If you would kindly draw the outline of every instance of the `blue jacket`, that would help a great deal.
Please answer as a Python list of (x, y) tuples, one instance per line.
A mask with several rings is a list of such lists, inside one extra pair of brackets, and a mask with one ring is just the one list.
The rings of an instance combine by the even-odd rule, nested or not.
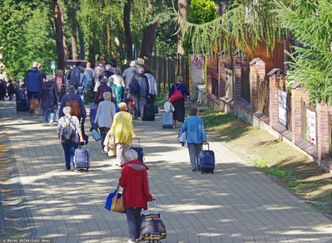
[(61, 103), (59, 110), (59, 118), (63, 116), (64, 116), (63, 109), (66, 104), (69, 96), (70, 100), (77, 100), (79, 104), (80, 108), (80, 118), (86, 118), (86, 109), (80, 96), (77, 94), (70, 92), (62, 98)]
[(181, 133), (186, 132), (187, 134), (187, 142), (190, 143), (196, 144), (200, 144), (206, 141), (206, 134), (203, 121), (200, 117), (196, 116), (190, 116), (190, 117), (186, 119), (181, 129)]
[(70, 75), (70, 82), (69, 82), (70, 84), (75, 86), (77, 88), (79, 85), (80, 87), (80, 68), (81, 67), (77, 66), (73, 68)]
[(33, 69), (28, 70), (27, 74), (26, 74), (24, 82), (26, 87), (26, 90), (30, 92), (39, 92), (41, 91), (42, 79), (42, 75), (40, 71), (36, 68), (31, 68)]

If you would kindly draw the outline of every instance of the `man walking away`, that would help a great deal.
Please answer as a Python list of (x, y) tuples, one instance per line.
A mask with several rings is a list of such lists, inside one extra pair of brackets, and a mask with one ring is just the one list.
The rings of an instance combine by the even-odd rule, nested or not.
[(37, 67), (38, 63), (34, 61), (31, 69), (27, 71), (24, 81), (24, 83), (26, 87), (28, 99), (30, 101), (31, 98), (34, 98), (39, 99), (39, 94), (41, 89), (42, 81), (42, 75), (40, 71), (39, 71)]
[(136, 113), (138, 112), (135, 117), (136, 119), (137, 117), (138, 116), (143, 117), (143, 115), (144, 105), (147, 104), (147, 100), (149, 97), (149, 84), (147, 79), (145, 75), (144, 77), (144, 68), (141, 66), (137, 66), (138, 72), (134, 77), (132, 81), (131, 88), (136, 81), (139, 87), (139, 91), (138, 94), (134, 96), (135, 98), (135, 103)]
[(127, 98), (130, 98), (129, 85), (130, 85), (132, 80), (134, 76), (137, 72), (137, 70), (136, 66), (135, 61), (131, 61), (129, 67), (125, 69), (123, 73), (122, 72), (122, 76), (125, 80), (126, 87), (127, 91)]
[(80, 62), (76, 62), (75, 65), (76, 66), (72, 69), (70, 77), (70, 85), (72, 85), (77, 89), (80, 84), (80, 74), (81, 72), (80, 67), (81, 63)]

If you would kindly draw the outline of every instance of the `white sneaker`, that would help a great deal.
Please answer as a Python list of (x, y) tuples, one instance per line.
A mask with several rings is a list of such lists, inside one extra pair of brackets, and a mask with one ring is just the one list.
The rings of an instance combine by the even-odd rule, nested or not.
[(136, 243), (136, 241), (132, 241), (130, 238), (128, 241), (128, 243)]

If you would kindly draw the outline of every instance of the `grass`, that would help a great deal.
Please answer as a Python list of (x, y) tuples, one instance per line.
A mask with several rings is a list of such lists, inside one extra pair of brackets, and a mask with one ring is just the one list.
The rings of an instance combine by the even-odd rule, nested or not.
[(237, 152), (251, 161), (256, 166), (262, 169), (265, 173), (270, 175), (279, 183), (289, 188), (299, 195), (311, 202), (315, 206), (326, 213), (332, 215), (332, 174), (326, 172), (319, 167), (315, 162), (311, 162), (305, 155), (281, 140), (274, 137), (267, 132), (258, 129), (240, 120), (232, 113), (226, 114), (209, 110), (205, 110), (201, 115), (204, 120), (207, 132), (217, 138), (217, 140), (226, 142), (229, 145)]

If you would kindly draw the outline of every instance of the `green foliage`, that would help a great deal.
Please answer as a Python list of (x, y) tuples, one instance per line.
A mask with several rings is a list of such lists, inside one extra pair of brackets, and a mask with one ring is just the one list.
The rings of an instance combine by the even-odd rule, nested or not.
[(200, 24), (205, 23), (211, 21), (216, 18), (217, 8), (214, 2), (209, 0), (191, 0), (189, 10), (188, 21), (189, 21), (193, 23)]
[(37, 61), (41, 63), (46, 67), (49, 66), (50, 59), (54, 59), (55, 47), (52, 38), (53, 31), (48, 16), (49, 12), (47, 6), (41, 1), (25, 1), (5, 0), (0, 2), (0, 49), (4, 56), (4, 60), (9, 78), (14, 79), (22, 79), (26, 71), (31, 65), (32, 61)]
[[(189, 10), (188, 21), (195, 24), (202, 24), (211, 21), (217, 17), (217, 8), (214, 2), (210, 0), (192, 0), (190, 4)], [(190, 33), (186, 33), (184, 36), (182, 45), (186, 53), (188, 53), (192, 52), (192, 37)]]
[(288, 30), (302, 45), (295, 48), (291, 56), (291, 71), (289, 77), (290, 82), (301, 82), (310, 93), (311, 99), (314, 102), (324, 101), (332, 104), (332, 52), (331, 48), (332, 34), (332, 2), (328, 0), (306, 1), (300, 0), (297, 0), (289, 2), (277, 1), (277, 9), (274, 11), (281, 22), (282, 26)]
[(174, 23), (170, 24), (171, 23), (167, 22), (160, 25), (157, 31), (156, 44), (156, 54), (157, 56), (166, 57), (172, 57), (176, 56), (177, 52), (177, 36), (173, 34), (177, 31), (176, 30)]
[(271, 10), (274, 9), (274, 4), (270, 1), (259, 1), (258, 5), (252, 5), (252, 0), (246, 0), (242, 1), (232, 1), (229, 6), (227, 12), (213, 20), (209, 22), (200, 24), (193, 23), (189, 21), (177, 21), (181, 23), (179, 31), (184, 34), (188, 33), (191, 37), (192, 45), (192, 49), (194, 53), (201, 53), (210, 54), (221, 49), (225, 51), (233, 50), (237, 48), (244, 49), (247, 45), (254, 48), (257, 46), (258, 41), (266, 42), (270, 51), (274, 48), (275, 41), (283, 36), (283, 33), (277, 20), (273, 14), (271, 14)]

